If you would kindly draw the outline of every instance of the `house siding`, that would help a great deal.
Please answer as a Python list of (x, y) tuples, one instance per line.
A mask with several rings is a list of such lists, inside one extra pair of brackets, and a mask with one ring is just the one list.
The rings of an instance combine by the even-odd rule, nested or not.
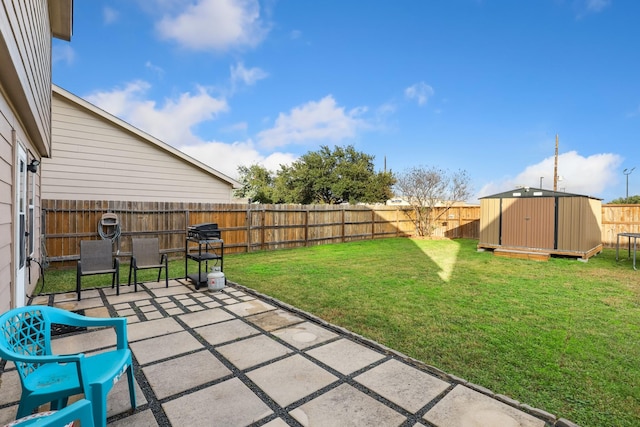
[(53, 151), (52, 158), (43, 160), (43, 179), (42, 198), (54, 200), (95, 200), (226, 203), (231, 201), (232, 184), (224, 181), (169, 151), (150, 139), (146, 139), (108, 119), (89, 110), (54, 91), (52, 123)]
[[(17, 144), (23, 145), (28, 161), (51, 155), (51, 33), (50, 13), (58, 17), (58, 33), (69, 38), (72, 9), (70, 0), (55, 1), (31, 0), (0, 0), (0, 221), (0, 313), (16, 306), (23, 296), (13, 295), (17, 277), (16, 256), (16, 168), (18, 152)], [(40, 259), (40, 172), (27, 174), (29, 190), (34, 202), (34, 259)], [(36, 262), (25, 269), (25, 291), (31, 294), (40, 275)], [(31, 194), (31, 182), (35, 182), (35, 192)], [(29, 277), (32, 283), (26, 282)]]
[(50, 152), (51, 132), (50, 124), (51, 116), (51, 36), (49, 28), (48, 2), (36, 0), (15, 1), (11, 0), (0, 0), (1, 7), (0, 14), (0, 61), (3, 65), (0, 81), (5, 91), (4, 96), (11, 100), (12, 108), (20, 112), (20, 121), (24, 126), (24, 131), (29, 135), (28, 139), (41, 155), (48, 156)]

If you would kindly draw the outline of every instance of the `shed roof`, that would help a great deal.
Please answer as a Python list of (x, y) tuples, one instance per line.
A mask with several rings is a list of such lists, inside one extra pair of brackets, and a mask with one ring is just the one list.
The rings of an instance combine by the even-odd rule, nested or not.
[(577, 194), (573, 193), (561, 192), (545, 189), (529, 187), (521, 187), (512, 190), (478, 198), (481, 199), (508, 198), (525, 198), (548, 197), (582, 197), (599, 200), (603, 200), (598, 198), (586, 195)]
[(52, 90), (54, 94), (60, 96), (86, 110), (110, 122), (114, 125), (136, 136), (145, 140), (154, 145), (158, 148), (194, 167), (198, 168), (226, 183), (230, 185), (234, 188), (240, 188), (242, 184), (230, 177), (191, 157), (170, 145), (152, 136), (128, 123), (105, 111), (87, 101), (56, 85), (52, 85)]

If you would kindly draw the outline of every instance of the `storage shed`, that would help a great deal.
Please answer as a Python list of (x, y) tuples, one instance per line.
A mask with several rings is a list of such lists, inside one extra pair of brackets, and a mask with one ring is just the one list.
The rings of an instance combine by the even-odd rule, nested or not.
[(575, 194), (525, 187), (510, 191), (480, 198), (480, 235), (478, 248), (493, 249), (502, 253), (510, 251), (514, 253), (523, 252), (556, 255), (574, 256), (586, 259), (602, 251), (601, 232), (601, 199)]

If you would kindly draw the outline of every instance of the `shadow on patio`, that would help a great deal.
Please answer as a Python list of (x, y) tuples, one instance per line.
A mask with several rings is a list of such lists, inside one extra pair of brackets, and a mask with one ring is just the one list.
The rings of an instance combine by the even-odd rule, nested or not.
[[(108, 398), (108, 425), (113, 426), (209, 426), (213, 425), (324, 426), (352, 425), (455, 426), (465, 425), (488, 426), (506, 425), (521, 426), (569, 425), (551, 415), (459, 379), (274, 300), (233, 283), (221, 291), (198, 290), (180, 280), (171, 280), (167, 289), (163, 283), (145, 283), (134, 293), (132, 287), (123, 286), (118, 297), (110, 287), (84, 291), (82, 301), (77, 302), (75, 293), (45, 295), (34, 298), (32, 304), (52, 305), (98, 317), (127, 317), (128, 339), (134, 358), (138, 407), (134, 412), (130, 409), (125, 376), (113, 389)], [(83, 331), (61, 331), (53, 343), (55, 353), (91, 352), (104, 350), (116, 341), (113, 329)], [(20, 394), (19, 378), (12, 364), (0, 360), (0, 423), (7, 423), (14, 419)]]

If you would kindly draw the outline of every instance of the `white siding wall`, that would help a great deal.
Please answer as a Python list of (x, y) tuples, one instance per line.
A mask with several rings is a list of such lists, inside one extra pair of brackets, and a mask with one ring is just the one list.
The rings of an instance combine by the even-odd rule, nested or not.
[(230, 202), (232, 186), (191, 163), (174, 155), (155, 144), (68, 100), (54, 92), (53, 101), (53, 148), (51, 159), (43, 159), (42, 199), (69, 200), (163, 201), (194, 202)]
[[(4, 312), (16, 305), (12, 291), (15, 281), (15, 186), (16, 149), (12, 132), (16, 132), (17, 139), (24, 144), (30, 158), (48, 155), (50, 151), (51, 73), (51, 37), (47, 1), (37, 0), (0, 0), (0, 312)], [(39, 203), (39, 185), (36, 189), (35, 226), (35, 247), (40, 248)], [(39, 276), (39, 269), (33, 268), (31, 272), (31, 279), (34, 284)], [(31, 292), (34, 287), (27, 284), (27, 291)], [(36, 175), (31, 174), (29, 178), (39, 180)], [(37, 259), (40, 255), (38, 249), (35, 253)]]

